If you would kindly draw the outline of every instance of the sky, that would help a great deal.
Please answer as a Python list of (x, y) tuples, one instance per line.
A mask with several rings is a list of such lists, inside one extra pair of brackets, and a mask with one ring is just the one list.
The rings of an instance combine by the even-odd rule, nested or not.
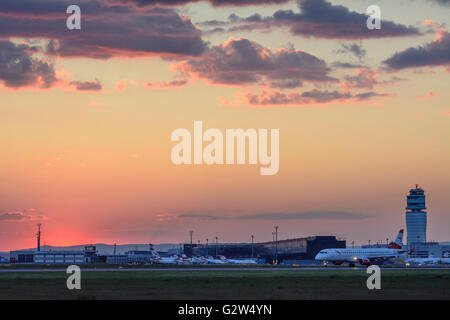
[[(87, 243), (179, 243), (188, 241), (190, 229), (195, 242), (218, 237), (220, 242), (238, 242), (271, 240), (274, 225), (279, 226), (279, 239), (332, 234), (359, 245), (393, 238), (405, 224), (406, 194), (417, 183), (426, 191), (428, 212), (428, 241), (449, 241), (450, 217), (450, 0), (297, 0), (80, 0), (4, 0), (0, 2), (0, 190), (0, 251), (33, 247), (38, 223), (43, 225), (42, 243), (59, 246)], [(175, 165), (171, 160), (171, 132), (182, 127), (192, 132), (195, 120), (202, 121), (204, 129), (280, 129), (279, 170), (276, 175), (260, 176), (259, 165)], [(368, 30), (366, 10), (370, 5), (380, 6), (382, 29)], [(81, 29), (68, 30), (66, 7), (75, 4), (81, 9)]]

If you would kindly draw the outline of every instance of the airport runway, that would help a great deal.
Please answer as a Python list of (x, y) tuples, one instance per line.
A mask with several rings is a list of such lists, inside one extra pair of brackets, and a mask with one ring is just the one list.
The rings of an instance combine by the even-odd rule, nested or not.
[[(82, 268), (81, 272), (142, 272), (165, 271), (173, 272), (186, 271), (321, 271), (340, 270), (344, 271), (349, 270), (361, 271), (366, 269), (365, 267), (345, 268), (332, 268), (310, 267), (284, 267), (280, 268), (274, 267), (260, 267), (248, 268), (242, 267), (226, 268), (205, 267), (201, 268)], [(39, 269), (33, 269), (0, 269), (0, 273), (32, 273), (55, 272), (66, 272), (66, 269), (61, 268)], [(411, 270), (450, 270), (450, 267), (410, 267), (406, 268), (396, 267), (380, 267), (384, 270), (396, 270), (400, 271)]]

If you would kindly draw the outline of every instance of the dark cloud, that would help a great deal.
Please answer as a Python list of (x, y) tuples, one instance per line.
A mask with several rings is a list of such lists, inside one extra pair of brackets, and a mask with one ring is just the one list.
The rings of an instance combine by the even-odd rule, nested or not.
[(391, 94), (383, 93), (382, 94), (371, 91), (372, 92), (368, 92), (357, 94), (356, 93), (353, 97), (359, 101), (365, 101), (369, 100), (374, 97), (387, 97), (391, 96)]
[(331, 220), (357, 220), (370, 218), (372, 216), (366, 214), (346, 212), (340, 211), (305, 211), (307, 212), (285, 213), (262, 213), (246, 215), (236, 216), (220, 216), (204, 214), (183, 214), (178, 217), (183, 218), (189, 218), (207, 220), (299, 220), (303, 219), (310, 220), (320, 220), (324, 219)]
[(101, 91), (102, 89), (103, 88), (101, 83), (97, 80), (95, 81), (73, 81), (69, 83), (70, 85), (75, 87), (77, 91)]
[(450, 0), (428, 0), (433, 2), (439, 4), (443, 6), (450, 6)]
[(146, 86), (150, 88), (159, 89), (173, 88), (177, 87), (181, 87), (185, 86), (188, 82), (187, 80), (183, 79), (177, 79), (170, 81), (166, 82), (154, 83), (149, 82), (145, 83)]
[[(149, 55), (172, 56), (197, 56), (202, 54), (206, 47), (201, 38), (201, 33), (187, 17), (179, 15), (174, 9), (156, 7), (143, 10), (138, 9), (133, 6), (113, 5), (106, 5), (104, 1), (90, 1), (84, 0), (76, 2), (82, 9), (82, 15), (81, 30), (68, 30), (66, 26), (66, 8), (70, 1), (62, 0), (44, 0), (39, 2), (27, 0), (22, 1), (8, 0), (1, 0), (0, 5), (0, 11), (2, 16), (0, 20), (0, 37), (5, 38), (18, 37), (30, 39), (45, 39), (52, 40), (48, 46), (48, 53), (66, 57), (77, 57), (108, 58), (118, 56), (142, 56)], [(29, 15), (35, 10), (35, 14)]]
[(397, 82), (407, 80), (402, 78), (396, 77), (392, 77), (388, 80), (378, 80), (378, 73), (374, 70), (367, 67), (364, 67), (356, 70), (353, 75), (348, 75), (344, 77), (345, 81), (343, 81), (342, 86), (348, 91), (355, 88), (359, 89), (362, 88), (372, 89), (375, 85), (392, 85)]
[(334, 39), (357, 39), (374, 38), (397, 37), (419, 35), (420, 33), (418, 29), (414, 27), (401, 25), (391, 21), (383, 20), (381, 24), (381, 29), (377, 30), (368, 30), (367, 23), (368, 16), (365, 14), (354, 12), (343, 6), (339, 5), (334, 5), (325, 0), (299, 0), (300, 13), (292, 10), (280, 10), (275, 12), (273, 16), (262, 18), (257, 16), (253, 16), (248, 18), (240, 18), (235, 15), (231, 16), (228, 22), (231, 24), (240, 24), (229, 29), (229, 31), (249, 30), (258, 29), (266, 29), (275, 26), (281, 26), (288, 27), (292, 34), (304, 37), (312, 37)]
[(356, 70), (355, 74), (351, 76), (345, 76), (345, 80), (343, 84), (345, 88), (367, 88), (371, 89), (375, 85), (380, 83), (377, 80), (377, 75), (376, 71), (373, 70), (368, 68), (364, 68)]
[(27, 86), (37, 86), (41, 88), (48, 88), (57, 82), (54, 69), (51, 63), (33, 57), (33, 55), (38, 49), (25, 44), (15, 44), (9, 41), (0, 41), (0, 79), (6, 87), (17, 88)]
[(230, 219), (227, 217), (221, 216), (217, 216), (205, 214), (185, 213), (187, 214), (182, 214), (177, 217), (182, 218), (188, 218), (206, 220), (219, 220)]
[(257, 42), (242, 38), (240, 39), (232, 39), (222, 44), (217, 45), (211, 48), (199, 59), (192, 59), (179, 65), (178, 69), (186, 74), (196, 77), (209, 80), (211, 83), (220, 84), (236, 85), (259, 84), (266, 84), (272, 87), (289, 88), (300, 87), (304, 81), (311, 82), (319, 82), (338, 81), (328, 75), (330, 70), (324, 61), (308, 53), (290, 48), (273, 51), (258, 44)]
[(191, 3), (200, 2), (208, 2), (215, 6), (241, 6), (256, 5), (281, 4), (287, 2), (291, 0), (108, 0), (112, 2), (133, 3), (137, 4), (138, 6), (161, 5), (170, 6), (183, 5)]
[(331, 66), (335, 68), (350, 69), (361, 68), (363, 68), (366, 67), (360, 64), (356, 64), (345, 62), (340, 61), (336, 61), (331, 64)]
[(40, 215), (37, 215), (29, 214), (29, 212), (33, 213), (37, 213), (35, 209), (29, 209), (27, 210), (23, 210), (11, 212), (8, 212), (0, 213), (0, 221), (27, 221), (39, 219), (44, 219), (44, 216)]
[(334, 5), (324, 0), (302, 0), (299, 4), (302, 13), (295, 13), (291, 10), (285, 11), (279, 11), (274, 14), (274, 19), (277, 23), (282, 24), (289, 25), (292, 34), (310, 37), (310, 36), (327, 38), (348, 39), (377, 38), (418, 35), (419, 31), (413, 27), (408, 27), (389, 21), (383, 20), (382, 25), (380, 30), (370, 30), (366, 27), (368, 15), (350, 11), (347, 7), (339, 5)]
[(263, 91), (260, 95), (256, 94), (246, 94), (246, 97), (249, 104), (254, 105), (266, 106), (269, 105), (305, 105), (314, 104), (329, 103), (334, 101), (350, 99), (351, 97), (350, 93), (341, 93), (337, 91), (327, 91), (314, 90), (301, 93), (295, 92), (291, 92), (287, 93), (279, 91)]
[(438, 38), (432, 42), (418, 47), (411, 47), (403, 51), (397, 53), (383, 62), (385, 64), (390, 68), (398, 70), (408, 68), (443, 66), (450, 65), (450, 32), (442, 31), (438, 33)]
[(342, 93), (337, 91), (323, 91), (314, 89), (316, 90), (306, 91), (302, 93), (294, 92), (268, 91), (264, 91), (260, 94), (252, 94), (250, 93), (245, 95), (248, 103), (255, 106), (275, 106), (292, 105), (299, 106), (306, 105), (323, 104), (335, 102), (348, 102), (353, 100), (360, 101), (366, 101), (373, 97), (388, 96), (390, 94), (382, 94), (371, 92), (356, 94), (352, 94), (349, 92)]
[(343, 54), (349, 53), (353, 54), (361, 63), (365, 58), (366, 54), (367, 51), (363, 48), (361, 43), (341, 43), (341, 47), (334, 52), (339, 53), (345, 53)]

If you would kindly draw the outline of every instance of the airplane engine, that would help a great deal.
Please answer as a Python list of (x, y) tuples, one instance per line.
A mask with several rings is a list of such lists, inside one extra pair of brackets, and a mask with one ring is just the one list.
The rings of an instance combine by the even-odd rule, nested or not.
[(372, 263), (371, 264), (370, 260), (366, 259), (360, 259), (360, 261), (359, 261), (361, 265), (370, 266)]

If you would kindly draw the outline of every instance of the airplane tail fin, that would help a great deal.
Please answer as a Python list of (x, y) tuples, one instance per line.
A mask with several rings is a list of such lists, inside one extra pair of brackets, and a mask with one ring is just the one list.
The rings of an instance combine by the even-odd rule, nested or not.
[(391, 249), (402, 249), (403, 245), (403, 239), (404, 231), (405, 230), (401, 229), (395, 241), (388, 247)]
[(151, 253), (153, 258), (157, 259), (161, 258), (160, 257), (157, 251), (152, 248), (150, 248)]

